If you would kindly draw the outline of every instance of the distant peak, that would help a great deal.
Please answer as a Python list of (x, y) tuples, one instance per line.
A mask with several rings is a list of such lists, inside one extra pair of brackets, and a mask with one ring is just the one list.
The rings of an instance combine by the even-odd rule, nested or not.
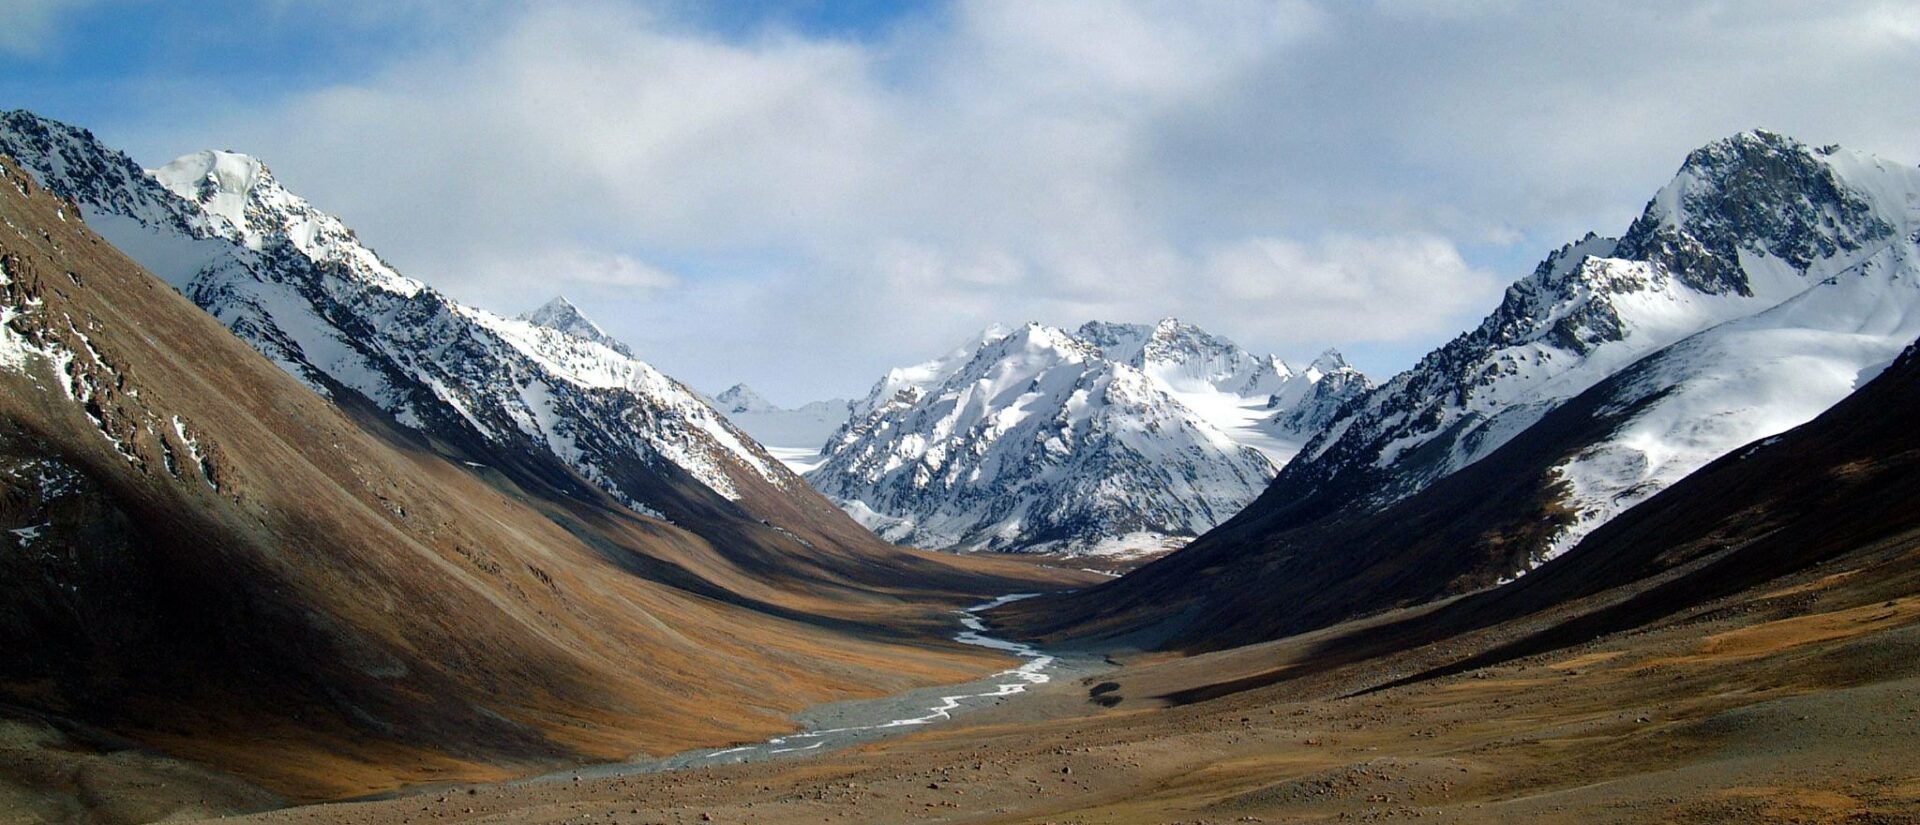
[(1724, 140), (1730, 143), (1750, 143), (1783, 146), (1800, 145), (1798, 141), (1782, 133), (1763, 128), (1755, 128), (1736, 133)]
[(984, 342), (990, 344), (999, 341), (1021, 342), (1047, 338), (1051, 337), (1052, 329), (1037, 321), (1028, 321), (996, 338), (987, 338)]
[(634, 355), (626, 345), (606, 333), (596, 324), (588, 318), (571, 302), (563, 296), (557, 296), (536, 309), (520, 316), (520, 320), (582, 339), (603, 345), (631, 359)]
[(723, 413), (730, 414), (773, 411), (778, 409), (745, 383), (737, 383), (712, 398)]
[(1059, 337), (1068, 337), (1064, 331), (1037, 321), (1029, 321), (1013, 332), (1009, 337), (1041, 338), (1048, 339)]
[(1726, 167), (1731, 161), (1743, 161), (1751, 158), (1784, 153), (1803, 153), (1808, 151), (1808, 147), (1791, 137), (1765, 129), (1751, 129), (1714, 141), (1691, 152), (1684, 163), (1684, 168), (1699, 170)]
[(1005, 338), (987, 343), (1000, 347), (995, 352), (1024, 349), (1030, 352), (1053, 351), (1070, 358), (1082, 358), (1095, 357), (1100, 354), (1098, 347), (1063, 330), (1035, 321), (1026, 323)]
[(575, 305), (563, 295), (557, 295), (544, 304), (522, 317), (539, 324), (541, 318), (558, 319), (578, 319), (586, 321), (584, 316)]
[(1311, 364), (1311, 369), (1316, 369), (1325, 374), (1349, 368), (1349, 364), (1344, 357), (1337, 349), (1328, 348), (1319, 355)]
[(984, 346), (1007, 338), (1014, 334), (1014, 329), (999, 323), (992, 323), (980, 331), (975, 337), (975, 345)]
[(1083, 323), (1076, 332), (1079, 336), (1098, 342), (1110, 343), (1125, 338), (1143, 338), (1152, 334), (1154, 328), (1140, 324), (1093, 320)]
[(1172, 316), (1161, 318), (1154, 326), (1151, 337), (1155, 340), (1165, 343), (1173, 342), (1184, 339), (1211, 339), (1210, 335), (1196, 326), (1187, 324)]

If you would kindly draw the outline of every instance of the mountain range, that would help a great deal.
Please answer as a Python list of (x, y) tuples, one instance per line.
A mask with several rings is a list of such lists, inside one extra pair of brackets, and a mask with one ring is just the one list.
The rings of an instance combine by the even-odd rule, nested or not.
[(852, 410), (852, 418), (832, 437), (807, 479), (884, 537), (922, 547), (1126, 556), (1166, 550), (1206, 531), (1249, 503), (1296, 448), (1300, 422), (1314, 420), (1368, 386), (1366, 379), (1331, 352), (1299, 372), (1274, 357), (1256, 357), (1229, 341), (1170, 318), (1151, 326), (1092, 322), (1073, 332), (1034, 323), (1017, 328), (991, 328), (942, 358), (890, 371)]

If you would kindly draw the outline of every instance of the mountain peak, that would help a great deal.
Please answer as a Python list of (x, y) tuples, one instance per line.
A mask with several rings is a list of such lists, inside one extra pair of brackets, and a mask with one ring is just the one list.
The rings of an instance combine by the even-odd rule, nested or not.
[[(393, 270), (341, 221), (281, 186), (258, 159), (228, 151), (188, 154), (151, 174), (80, 129), (21, 113), (0, 116), (0, 153), (13, 155), (50, 190), (70, 199), (106, 239), (122, 246), (251, 345), (323, 396), (353, 391), (391, 415), (396, 424), (504, 458), (498, 466), (529, 468), (547, 485), (562, 466), (638, 512), (694, 501), (654, 483), (657, 478), (687, 478), (722, 499), (740, 500), (742, 485), (758, 485), (810, 497), (795, 478), (682, 385), (628, 354), (565, 301), (550, 302), (545, 326), (465, 306)], [(690, 485), (685, 494), (707, 496)]]
[(744, 383), (737, 383), (712, 398), (723, 414), (755, 413), (772, 412), (780, 409)]
[(634, 357), (630, 349), (623, 343), (604, 332), (600, 327), (588, 318), (564, 296), (558, 295), (540, 307), (521, 315), (520, 320), (605, 346), (629, 358)]
[(582, 315), (577, 306), (562, 294), (556, 294), (554, 297), (540, 307), (533, 311), (533, 314), (549, 313), (553, 314), (568, 313), (577, 317)]
[(562, 331), (571, 325), (584, 324), (592, 326), (597, 332), (598, 328), (576, 306), (563, 295), (557, 295), (537, 308), (522, 314), (520, 318), (534, 324)]
[(274, 183), (273, 175), (264, 162), (254, 156), (227, 150), (203, 150), (179, 157), (154, 172), (154, 176), (172, 189), (178, 190), (171, 182), (175, 180), (212, 184), (221, 192), (243, 194), (261, 185), (270, 185)]
[(1341, 353), (1336, 348), (1328, 348), (1319, 355), (1310, 365), (1310, 369), (1316, 370), (1323, 374), (1327, 374), (1350, 368), (1349, 364)]
[(1620, 241), (1618, 257), (1651, 262), (1677, 274), (1690, 287), (1709, 294), (1753, 296), (1756, 276), (1744, 261), (1767, 255), (1803, 275), (1820, 261), (1854, 252), (1889, 238), (1896, 230), (1883, 217), (1903, 213), (1907, 204), (1884, 200), (1888, 194), (1907, 190), (1912, 170), (1895, 170), (1877, 159), (1831, 147), (1817, 150), (1790, 137), (1757, 128), (1718, 140), (1691, 151), (1671, 182), (1661, 189)]
[(142, 221), (194, 234), (205, 231), (208, 222), (193, 205), (183, 203), (161, 187), (151, 186), (147, 173), (125, 155), (103, 146), (90, 131), (20, 109), (0, 113), (0, 153), (11, 155), (48, 189), (86, 209), (92, 208), (139, 216)]
[(1026, 346), (1073, 351), (1079, 351), (1087, 348), (1087, 344), (1066, 331), (1037, 322), (1030, 321), (1007, 336), (1003, 340)]
[(1793, 152), (1804, 151), (1808, 148), (1795, 138), (1763, 128), (1755, 128), (1736, 133), (1713, 141), (1689, 153), (1684, 166), (1712, 165), (1715, 158), (1729, 153), (1770, 152)]
[(808, 473), (808, 479), (885, 537), (920, 546), (1075, 552), (1114, 552), (1166, 548), (1214, 526), (1252, 499), (1271, 477), (1272, 467), (1257, 451), (1239, 444), (1176, 399), (1142, 368), (1116, 359), (1099, 333), (1135, 343), (1151, 334), (1152, 327), (1088, 324), (1077, 334), (1041, 323), (1026, 323), (999, 339), (923, 364), (891, 371), (827, 444), (822, 465)]
[(271, 172), (263, 162), (252, 156), (229, 151), (205, 150), (180, 157), (149, 173), (166, 188), (183, 198), (203, 206), (207, 212), (237, 227), (248, 227), (248, 205), (256, 191), (265, 193), (280, 189)]

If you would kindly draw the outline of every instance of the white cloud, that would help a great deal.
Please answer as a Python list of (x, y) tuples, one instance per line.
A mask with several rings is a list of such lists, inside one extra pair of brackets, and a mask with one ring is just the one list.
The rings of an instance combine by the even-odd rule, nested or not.
[(1309, 354), (1328, 344), (1394, 346), (1404, 361), (1467, 324), (1543, 252), (1586, 230), (1618, 231), (1694, 145), (1755, 125), (1896, 155), (1920, 142), (1920, 59), (1910, 4), (1624, 3), (1239, 2), (964, 0), (866, 42), (771, 31), (722, 40), (640, 7), (533, 3), (491, 26), (470, 25), (462, 45), (400, 56), (366, 80), (248, 105), (196, 125), (178, 147), (235, 146), (269, 158), (284, 181), (350, 222), (401, 269), (484, 306), (511, 312), (543, 302), (557, 278), (598, 286), (582, 303), (662, 366), (703, 387), (745, 379), (781, 398), (860, 390), (884, 366), (920, 358), (990, 321), (1186, 318), (1283, 355)]
[(1246, 327), (1264, 314), (1276, 312), (1289, 323), (1292, 341), (1391, 340), (1447, 333), (1446, 323), (1475, 308), (1501, 284), (1495, 274), (1469, 266), (1450, 241), (1430, 234), (1379, 237), (1333, 236), (1312, 244), (1277, 238), (1251, 238), (1213, 250), (1205, 258), (1202, 271), (1234, 305), (1248, 309), (1255, 318), (1236, 318), (1235, 326)]
[(617, 290), (632, 294), (675, 287), (681, 283), (681, 279), (672, 273), (631, 256), (581, 247), (562, 247), (531, 252), (508, 261), (496, 262), (485, 266), (475, 273), (477, 282), (505, 284), (507, 289), (530, 282), (550, 291), (570, 286), (583, 286), (598, 290)]

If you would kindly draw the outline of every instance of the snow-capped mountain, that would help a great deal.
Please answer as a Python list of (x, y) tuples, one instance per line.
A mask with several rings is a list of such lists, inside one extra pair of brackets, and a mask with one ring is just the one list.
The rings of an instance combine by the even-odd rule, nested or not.
[[(1540, 557), (1545, 560), (1564, 552), (1599, 525), (1732, 450), (1808, 422), (1877, 375), (1920, 335), (1920, 170), (1840, 150), (1811, 150), (1780, 138), (1774, 146), (1717, 145), (1654, 203), (1671, 217), (1652, 233), (1630, 234), (1622, 247), (1657, 259), (1664, 228), (1678, 226), (1689, 240), (1713, 244), (1712, 233), (1741, 212), (1728, 199), (1745, 197), (1740, 173), (1727, 174), (1731, 165), (1755, 162), (1726, 152), (1785, 152), (1790, 160), (1818, 160), (1832, 172), (1813, 179), (1836, 184), (1834, 201), (1819, 207), (1832, 222), (1788, 218), (1770, 233), (1737, 228), (1766, 252), (1743, 248), (1737, 258), (1744, 275), (1723, 274), (1730, 284), (1798, 276), (1811, 285), (1771, 307), (1693, 335), (1634, 366), (1611, 408), (1631, 411), (1614, 432), (1554, 468), (1567, 487), (1564, 503), (1577, 515)], [(1749, 286), (1757, 299), (1767, 290)]]
[(606, 333), (563, 296), (557, 296), (537, 309), (522, 314), (518, 319), (543, 327), (554, 330), (604, 346), (628, 358), (633, 358), (634, 354), (625, 344)]
[(1920, 169), (1757, 130), (1694, 150), (1620, 239), (1588, 236), (1559, 250), (1514, 284), (1485, 321), (1343, 409), (1253, 504), (1190, 546), (1112, 584), (1051, 604), (1057, 633), (1083, 627), (1144, 629), (1174, 610), (1185, 616), (1181, 645), (1235, 644), (1305, 631), (1358, 615), (1477, 590), (1520, 575), (1564, 553), (1578, 555), (1595, 530), (1704, 466), (1810, 420), (1870, 381), (1920, 335)]
[(519, 320), (464, 306), (392, 269), (340, 222), (282, 187), (263, 163), (245, 155), (213, 151), (187, 155), (151, 173), (95, 141), (90, 133), (20, 111), (0, 118), (0, 149), (16, 157), (51, 190), (75, 202), (100, 234), (187, 295), (281, 367), (340, 404), (361, 396), (404, 427), (476, 459), (519, 467), (530, 456), (559, 466), (528, 471), (565, 489), (572, 474), (638, 510), (675, 514), (694, 504), (683, 499), (686, 480), (737, 503), (750, 488), (776, 495), (810, 495), (803, 482), (685, 387), (609, 343), (598, 329), (562, 300)]
[(1425, 357), (1330, 424), (1276, 482), (1276, 490), (1297, 498), (1327, 488), (1380, 505), (1399, 500), (1497, 450), (1563, 403), (1634, 365), (1636, 372), (1608, 409), (1631, 412), (1610, 436), (1581, 450), (1555, 469), (1574, 519), (1538, 557), (1550, 558), (1614, 515), (1731, 449), (1807, 421), (1869, 378), (1920, 332), (1915, 244), (1920, 228), (1920, 171), (1834, 147), (1814, 148), (1773, 133), (1755, 130), (1697, 149), (1619, 240), (1590, 235), (1561, 249), (1509, 289), (1501, 305), (1481, 325)]
[(1291, 444), (1303, 444), (1330, 424), (1348, 402), (1374, 389), (1371, 380), (1347, 363), (1343, 355), (1334, 349), (1328, 349), (1302, 370), (1291, 375), (1283, 386), (1269, 397), (1266, 407), (1271, 413), (1260, 424), (1273, 437)]
[(767, 400), (745, 384), (737, 384), (710, 398), (712, 405), (733, 424), (748, 433), (771, 453), (796, 472), (805, 473), (823, 461), (823, 447), (831, 436), (849, 420), (852, 403), (842, 398), (812, 402), (793, 409), (785, 409)]
[(1256, 356), (1229, 340), (1169, 317), (1153, 325), (1088, 322), (1075, 334), (1100, 348), (1108, 358), (1140, 369), (1171, 395), (1237, 441), (1260, 450), (1277, 467), (1284, 466), (1344, 403), (1372, 388), (1370, 380), (1347, 364), (1339, 352), (1329, 349), (1305, 369), (1296, 369), (1273, 355)]
[(1153, 325), (1089, 322), (1080, 327), (1076, 335), (1100, 348), (1107, 358), (1145, 371), (1169, 387), (1185, 390), (1203, 387), (1244, 397), (1265, 397), (1275, 393), (1294, 372), (1275, 356), (1255, 356), (1229, 340), (1168, 317)]
[[(1150, 326), (1090, 325), (1077, 334), (1035, 323), (1016, 329), (995, 327), (942, 358), (889, 372), (866, 398), (854, 403), (855, 416), (828, 443), (825, 462), (807, 478), (887, 538), (922, 546), (1023, 551), (1112, 552), (1160, 550), (1203, 532), (1254, 498), (1272, 475), (1272, 466), (1258, 451), (1242, 445), (1171, 394), (1164, 380), (1148, 372), (1189, 369), (1199, 387), (1212, 377), (1259, 394), (1278, 384), (1280, 373), (1247, 357), (1240, 375), (1230, 375), (1240, 358), (1214, 358), (1224, 370), (1205, 365), (1224, 348), (1173, 355)], [(1199, 332), (1172, 321), (1161, 325), (1170, 335)], [(1264, 393), (1251, 404), (1264, 412)]]
[(762, 413), (775, 411), (780, 409), (746, 384), (736, 384), (712, 397), (713, 406), (723, 414), (728, 415)]

